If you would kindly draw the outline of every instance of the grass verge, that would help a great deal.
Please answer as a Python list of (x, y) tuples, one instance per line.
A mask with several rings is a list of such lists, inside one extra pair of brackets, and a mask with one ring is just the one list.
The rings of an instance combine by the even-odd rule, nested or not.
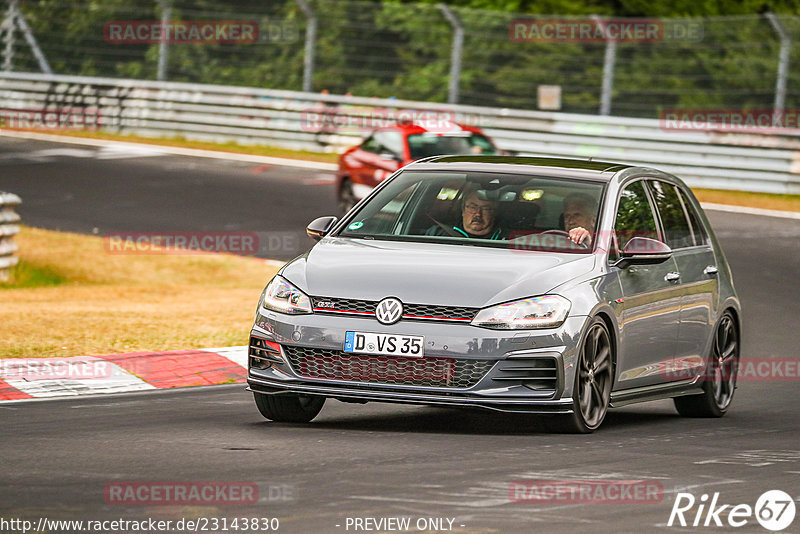
[(188, 349), (246, 344), (258, 297), (265, 284), (277, 271), (276, 267), (258, 259), (214, 254), (150, 255), (112, 255), (105, 252), (103, 238), (24, 227), (14, 240), (20, 244), (20, 262), (10, 283), (0, 283), (0, 322), (4, 334), (0, 338), (0, 357), (38, 357), (71, 356), (154, 350)]

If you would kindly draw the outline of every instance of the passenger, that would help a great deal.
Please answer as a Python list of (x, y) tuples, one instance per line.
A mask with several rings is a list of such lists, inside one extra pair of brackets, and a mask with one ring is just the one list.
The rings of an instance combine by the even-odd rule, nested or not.
[(582, 244), (590, 248), (592, 242), (592, 234), (595, 229), (597, 208), (595, 200), (589, 195), (584, 193), (571, 193), (564, 198), (563, 203), (563, 208), (564, 230), (569, 233), (570, 240), (577, 244)]

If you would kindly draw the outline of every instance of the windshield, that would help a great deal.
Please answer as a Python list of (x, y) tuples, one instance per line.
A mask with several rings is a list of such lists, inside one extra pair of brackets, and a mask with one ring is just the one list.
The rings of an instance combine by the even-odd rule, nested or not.
[(463, 132), (465, 133), (451, 135), (427, 133), (421, 134), (413, 134), (408, 136), (408, 142), (411, 160), (415, 160), (438, 155), (456, 155), (467, 154), (490, 155), (496, 154), (496, 150), (488, 138), (480, 134)]
[(463, 173), (406, 171), (395, 177), (358, 211), (345, 228), (337, 234), (341, 237), (447, 243), (479, 246), (515, 248), (522, 250), (554, 250), (573, 253), (589, 253), (593, 247), (604, 184), (564, 178), (478, 172)]

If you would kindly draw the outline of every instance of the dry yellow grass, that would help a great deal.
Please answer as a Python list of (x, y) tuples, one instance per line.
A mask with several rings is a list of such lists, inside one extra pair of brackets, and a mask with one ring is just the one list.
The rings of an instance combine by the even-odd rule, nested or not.
[(29, 228), (24, 228), (15, 239), (20, 245), (20, 257), (26, 264), (51, 271), (66, 279), (65, 283), (50, 287), (0, 289), (0, 357), (72, 356), (150, 350), (185, 349), (246, 344), (260, 290), (277, 270), (276, 266), (257, 259), (215, 254), (165, 255), (112, 255), (105, 251), (103, 238)]
[(800, 211), (800, 195), (790, 195), (758, 193), (692, 188), (699, 201), (704, 202), (742, 206), (784, 211)]

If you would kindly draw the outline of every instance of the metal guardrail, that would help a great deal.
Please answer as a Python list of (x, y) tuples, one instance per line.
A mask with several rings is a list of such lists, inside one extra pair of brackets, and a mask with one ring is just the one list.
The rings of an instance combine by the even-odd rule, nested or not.
[[(277, 90), (167, 82), (19, 73), (0, 73), (0, 112), (7, 128), (26, 128), (21, 118), (34, 116), (36, 111), (49, 110), (54, 117), (83, 112), (86, 124), (95, 122), (103, 131), (248, 144), (258, 144), (313, 151), (338, 152), (353, 144), (374, 127), (390, 123), (399, 118), (445, 118), (481, 127), (501, 148), (525, 154), (602, 159), (655, 167), (682, 177), (690, 186), (763, 192), (800, 194), (800, 136), (794, 130), (769, 134), (702, 130), (667, 130), (659, 120), (560, 113), (319, 94)], [(64, 127), (56, 122), (38, 127)]]
[(15, 194), (0, 192), (0, 281), (5, 281), (9, 279), (9, 270), (18, 263), (18, 259), (14, 254), (18, 249), (18, 245), (14, 242), (13, 238), (19, 231), (19, 227), (12, 223), (20, 222), (20, 217), (13, 209), (21, 203), (21, 199)]

